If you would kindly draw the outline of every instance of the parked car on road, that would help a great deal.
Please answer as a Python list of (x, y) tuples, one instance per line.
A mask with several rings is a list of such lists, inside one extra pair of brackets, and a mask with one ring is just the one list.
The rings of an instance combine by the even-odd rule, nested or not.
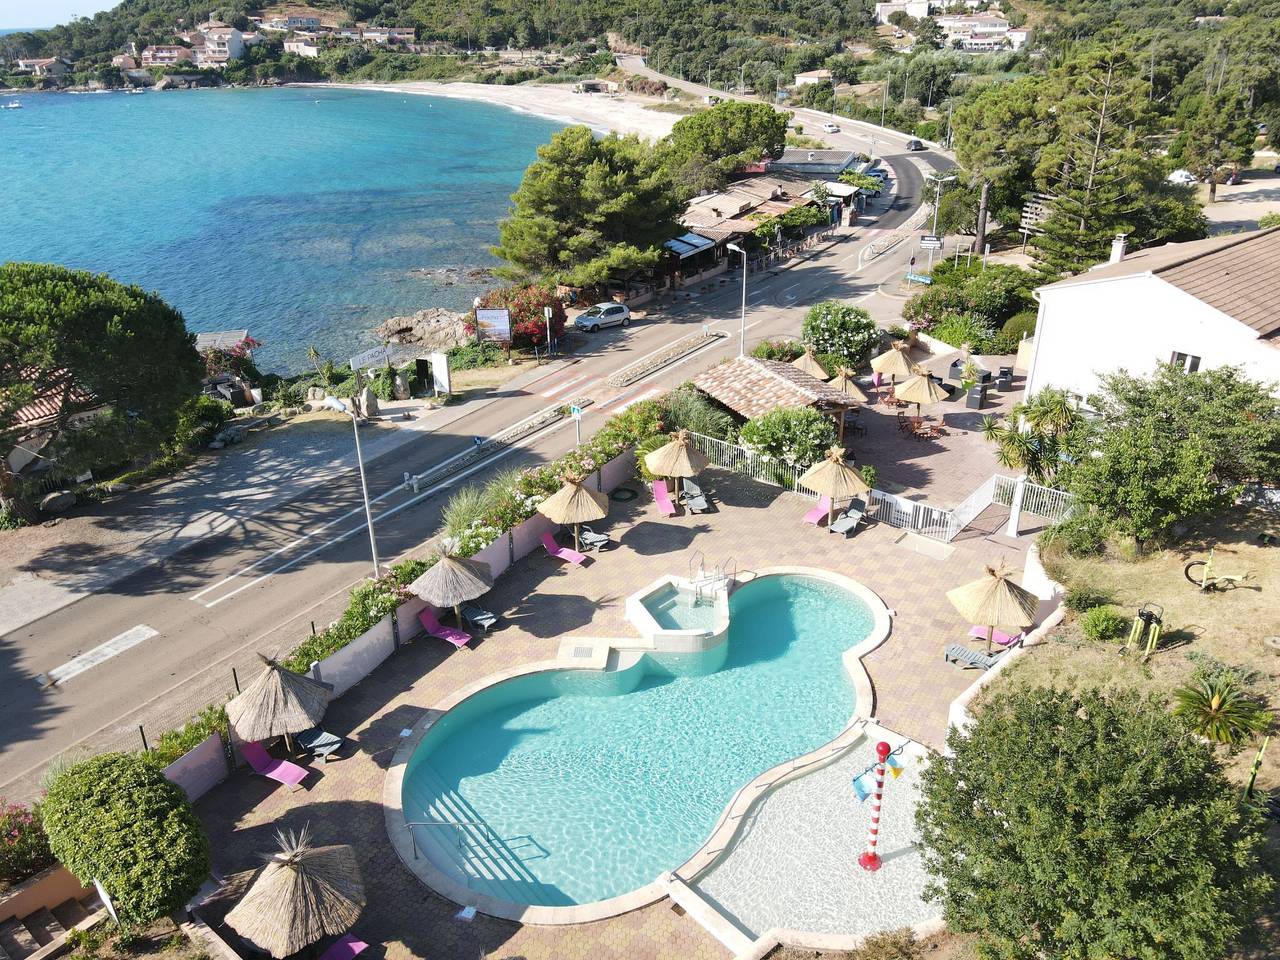
[(911, 151), (922, 151), (926, 149), (925, 145), (920, 139), (908, 139), (906, 143), (906, 150)]
[(1190, 171), (1183, 169), (1179, 169), (1172, 172), (1167, 178), (1168, 182), (1177, 185), (1188, 186), (1196, 184), (1198, 180)]
[(610, 302), (596, 304), (592, 306), (574, 320), (574, 325), (577, 329), (590, 332), (596, 332), (602, 327), (615, 325), (628, 326), (631, 319), (631, 313), (626, 305)]
[(821, 124), (821, 129), (823, 132), (831, 134), (840, 132), (840, 127), (835, 123), (828, 121)]

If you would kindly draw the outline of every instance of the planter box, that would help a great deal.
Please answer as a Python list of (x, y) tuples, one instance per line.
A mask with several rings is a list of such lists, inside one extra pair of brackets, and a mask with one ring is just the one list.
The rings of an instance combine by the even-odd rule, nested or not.
[(333, 685), (333, 697), (339, 697), (366, 677), (395, 650), (390, 615), (381, 620), (373, 627), (344, 647), (318, 663), (313, 663), (308, 675), (322, 682)]
[(163, 775), (183, 789), (190, 801), (194, 802), (227, 777), (227, 761), (221, 737), (217, 732), (210, 734), (204, 741), (163, 769)]
[(16, 918), (20, 918), (42, 909), (50, 909), (70, 899), (80, 899), (93, 895), (96, 891), (85, 887), (61, 864), (55, 864), (0, 895), (0, 924)]

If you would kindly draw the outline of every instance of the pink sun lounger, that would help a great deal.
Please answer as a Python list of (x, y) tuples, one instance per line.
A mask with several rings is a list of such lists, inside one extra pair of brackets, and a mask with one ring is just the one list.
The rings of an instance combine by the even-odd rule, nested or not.
[[(993, 630), (991, 638), (995, 644), (1006, 648), (1015, 645), (1023, 640), (1024, 634), (1009, 635), (998, 630)], [(974, 625), (970, 631), (968, 636), (982, 640), (987, 640), (987, 627)]]
[(246, 761), (255, 772), (287, 786), (295, 792), (310, 771), (306, 768), (285, 760), (278, 760), (270, 756), (260, 742), (255, 741), (241, 743), (241, 751)]
[(668, 491), (665, 480), (662, 479), (654, 481), (651, 485), (653, 494), (659, 510), (664, 516), (670, 517), (675, 516), (677, 511)]
[(574, 565), (580, 566), (586, 559), (585, 555), (571, 548), (559, 546), (551, 533), (547, 532), (541, 535), (541, 542), (548, 554), (555, 558), (563, 560)]
[(471, 635), (457, 628), (447, 627), (442, 625), (430, 607), (426, 607), (419, 613), (418, 618), (422, 626), (429, 636), (444, 640), (459, 648), (466, 646), (471, 639)]
[(832, 505), (830, 497), (823, 495), (819, 500), (816, 506), (804, 515), (803, 522), (815, 525), (820, 525), (822, 519), (828, 516)]
[(368, 944), (357, 939), (352, 934), (348, 933), (335, 942), (321, 955), (320, 960), (351, 960), (368, 948)]

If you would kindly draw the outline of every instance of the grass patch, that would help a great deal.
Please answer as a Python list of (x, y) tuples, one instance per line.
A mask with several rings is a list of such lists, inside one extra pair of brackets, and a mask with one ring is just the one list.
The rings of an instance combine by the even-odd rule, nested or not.
[(644, 109), (662, 113), (682, 115), (690, 115), (699, 113), (707, 107), (689, 103), (666, 101), (668, 102), (644, 104)]

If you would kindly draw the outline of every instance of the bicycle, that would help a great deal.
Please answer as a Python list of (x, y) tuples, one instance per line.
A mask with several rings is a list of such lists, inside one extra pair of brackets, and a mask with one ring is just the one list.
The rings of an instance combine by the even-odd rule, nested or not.
[(1253, 577), (1253, 571), (1228, 574), (1215, 574), (1212, 568), (1214, 552), (1212, 548), (1206, 560), (1193, 560), (1184, 565), (1184, 577), (1202, 591), (1216, 591), (1233, 589)]

